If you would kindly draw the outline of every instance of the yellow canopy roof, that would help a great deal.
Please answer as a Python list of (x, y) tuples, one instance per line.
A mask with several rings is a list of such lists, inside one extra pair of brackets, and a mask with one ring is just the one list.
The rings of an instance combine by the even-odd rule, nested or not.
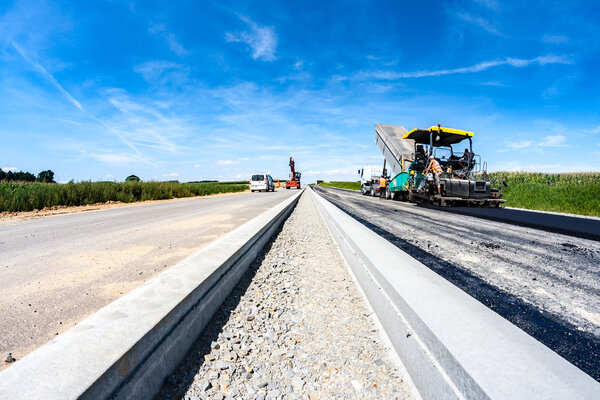
[(433, 146), (446, 146), (458, 143), (470, 137), (474, 136), (475, 133), (456, 129), (444, 127), (433, 126), (427, 129), (420, 129), (416, 128), (406, 133), (403, 137), (403, 139), (413, 139), (416, 143), (425, 144), (430, 144), (430, 133), (433, 132)]

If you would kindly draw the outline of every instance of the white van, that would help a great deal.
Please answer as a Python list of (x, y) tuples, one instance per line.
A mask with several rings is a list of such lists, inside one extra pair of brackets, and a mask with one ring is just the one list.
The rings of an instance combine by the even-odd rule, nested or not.
[(252, 174), (249, 184), (251, 192), (258, 191), (274, 191), (275, 189), (273, 180), (271, 176), (267, 174)]

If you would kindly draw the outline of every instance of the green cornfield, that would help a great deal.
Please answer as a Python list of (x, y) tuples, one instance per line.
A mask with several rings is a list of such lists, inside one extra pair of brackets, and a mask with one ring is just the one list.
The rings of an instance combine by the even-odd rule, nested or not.
[(346, 189), (355, 190), (359, 190), (361, 189), (361, 185), (360, 181), (355, 182), (333, 181), (331, 182), (323, 182), (319, 184), (319, 186), (332, 187), (342, 188)]
[(517, 172), (496, 172), (489, 174), (489, 179), (493, 182), (500, 182), (504, 180), (508, 186), (503, 188), (503, 198), (507, 200), (505, 206), (548, 211), (568, 213), (600, 217), (600, 173), (572, 173), (552, 174)]
[(109, 202), (122, 202), (127, 203), (150, 200), (157, 200), (207, 195), (219, 193), (240, 192), (249, 189), (247, 184), (194, 183), (158, 182), (84, 182), (61, 184), (0, 182), (0, 212), (13, 212), (39, 210), (47, 207), (62, 206), (78, 206)]

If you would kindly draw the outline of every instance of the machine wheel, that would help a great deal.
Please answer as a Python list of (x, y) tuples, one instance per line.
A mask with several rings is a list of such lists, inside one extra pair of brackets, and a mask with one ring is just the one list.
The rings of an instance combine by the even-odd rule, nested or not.
[(300, 185), (298, 185), (297, 188), (299, 191), (301, 189)]
[(287, 185), (286, 188), (286, 189), (290, 189)]
[(392, 200), (397, 200), (398, 198), (398, 192), (388, 191), (388, 192), (390, 196), (389, 198)]
[(376, 190), (376, 189), (371, 188), (370, 193), (372, 197), (375, 197), (377, 193)]

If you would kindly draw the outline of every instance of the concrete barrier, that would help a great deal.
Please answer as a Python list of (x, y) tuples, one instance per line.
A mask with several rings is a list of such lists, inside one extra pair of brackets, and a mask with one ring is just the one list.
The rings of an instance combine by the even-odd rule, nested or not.
[(0, 373), (0, 399), (46, 399), (151, 399), (160, 389), (164, 380), (177, 366), (213, 315), (246, 271), (248, 266), (291, 212), (302, 191), (255, 218), (110, 304)]
[(411, 377), (423, 399), (600, 399), (600, 384), (557, 354), (450, 283), (402, 251), (361, 224), (310, 189), (314, 201), (339, 248), (367, 296), (390, 340)]

